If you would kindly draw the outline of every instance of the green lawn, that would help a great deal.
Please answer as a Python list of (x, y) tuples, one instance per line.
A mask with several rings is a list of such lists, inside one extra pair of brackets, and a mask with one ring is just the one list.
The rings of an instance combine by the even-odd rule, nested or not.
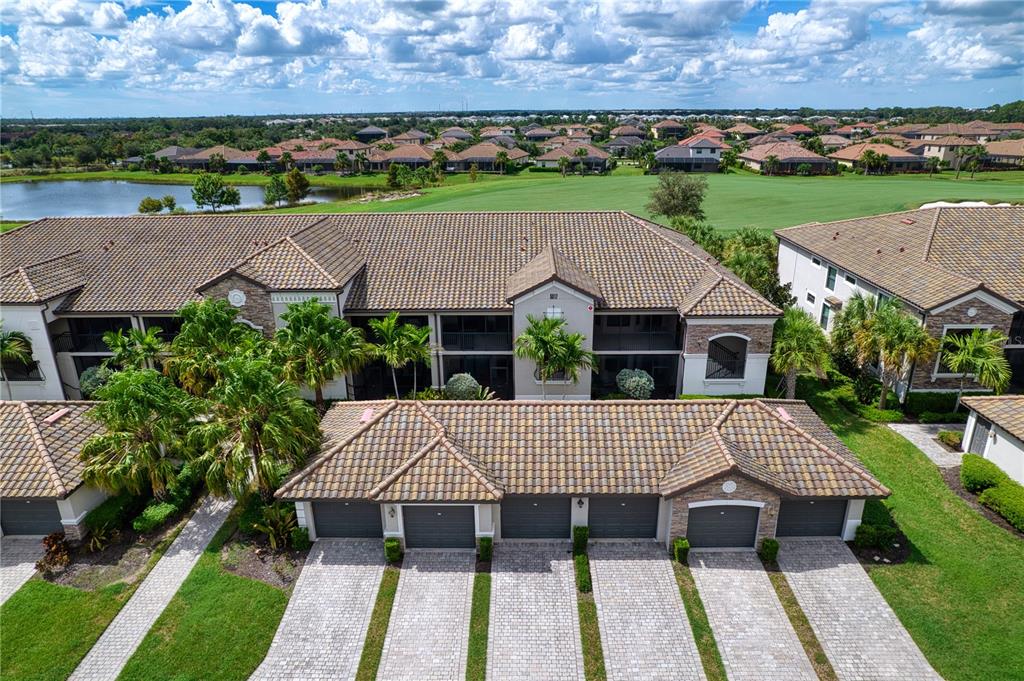
[(365, 639), (356, 676), (356, 681), (375, 681), (382, 656), (383, 648), (401, 572), (400, 568), (389, 564), (384, 570)]
[(705, 673), (708, 681), (726, 681), (727, 677), (723, 663), (701, 599), (689, 567), (673, 560), (672, 564), (676, 579)]
[(27, 223), (24, 221), (9, 221), (5, 220), (0, 222), (0, 233), (1, 233), (17, 228)]
[(870, 576), (937, 671), (949, 681), (1005, 679), (1024, 679), (1024, 562), (1024, 542), (990, 522), (947, 489), (936, 467), (913, 445), (883, 425), (871, 424), (812, 391), (806, 396), (822, 418), (893, 493), (884, 503), (914, 547), (910, 560), (904, 564), (871, 568)]
[(126, 681), (145, 681), (158, 678), (176, 681), (235, 680), (247, 679), (265, 657), (288, 601), (288, 594), (263, 582), (227, 573), (221, 565), (220, 549), (236, 528), (232, 519), (221, 528), (183, 584), (127, 664), (118, 679)]
[(491, 585), (491, 572), (480, 572), (475, 573), (472, 596), (470, 630), (467, 655), (466, 681), (484, 681), (486, 677)]

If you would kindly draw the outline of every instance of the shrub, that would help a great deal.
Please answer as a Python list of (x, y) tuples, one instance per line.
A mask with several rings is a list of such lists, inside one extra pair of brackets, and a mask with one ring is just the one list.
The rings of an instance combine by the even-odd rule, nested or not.
[(956, 393), (922, 392), (909, 392), (906, 397), (904, 406), (907, 413), (916, 416), (921, 415), (925, 412), (942, 413), (952, 411), (956, 402)]
[(478, 556), (481, 561), (489, 561), (492, 559), (493, 551), (493, 539), (490, 537), (480, 537), (478, 541)]
[(860, 401), (855, 391), (854, 386), (850, 383), (842, 383), (821, 394), (824, 398), (834, 401), (846, 409), (855, 413), (859, 412), (861, 405)]
[(572, 530), (573, 542), (573, 548), (574, 554), (586, 554), (589, 537), (589, 526), (574, 526)]
[(869, 524), (862, 523), (857, 527), (854, 540), (854, 545), (859, 549), (866, 549), (875, 548), (878, 543), (878, 532), (876, 526)]
[(392, 537), (385, 539), (384, 546), (385, 557), (388, 562), (393, 564), (398, 562), (401, 560), (402, 556), (401, 544), (398, 538)]
[(63, 531), (58, 531), (46, 536), (42, 542), (44, 549), (44, 556), (37, 561), (36, 566), (37, 570), (45, 573), (49, 573), (66, 567), (70, 561), (70, 548)]
[(1024, 532), (1024, 487), (1008, 479), (1001, 483), (984, 491), (979, 498), (980, 502), (1000, 515), (1019, 531)]
[(84, 370), (79, 379), (79, 387), (84, 399), (90, 399), (95, 395), (96, 391), (103, 387), (108, 381), (110, 377), (115, 371), (104, 365), (98, 365)]
[(876, 547), (884, 550), (891, 549), (900, 537), (900, 531), (895, 526), (889, 525), (875, 525), (876, 539)]
[(273, 551), (285, 546), (292, 532), (297, 526), (296, 512), (293, 504), (284, 502), (277, 502), (263, 507), (260, 521), (253, 525), (254, 529), (266, 536)]
[(873, 406), (862, 406), (859, 412), (862, 417), (870, 421), (877, 423), (895, 423), (903, 421), (904, 417), (901, 411), (897, 409), (887, 409), (883, 410)]
[(580, 592), (589, 594), (592, 590), (592, 584), (588, 556), (584, 553), (580, 553), (574, 556), (574, 564), (577, 587)]
[(449, 398), (457, 400), (472, 400), (476, 398), (481, 386), (475, 378), (469, 374), (465, 373), (459, 373), (451, 376), (447, 381), (445, 385), (445, 393)]
[(307, 528), (297, 526), (291, 530), (289, 539), (292, 548), (299, 551), (306, 551), (311, 547), (312, 543)]
[(104, 525), (90, 531), (87, 544), (88, 550), (93, 553), (101, 551), (108, 547), (119, 535), (119, 531), (106, 525)]
[(684, 537), (676, 537), (673, 542), (673, 556), (676, 561), (682, 564), (686, 564), (690, 547), (688, 540)]
[(932, 424), (961, 423), (965, 423), (968, 417), (967, 411), (957, 412), (937, 412), (925, 411), (920, 414), (919, 419), (921, 423)]
[(141, 514), (134, 519), (132, 524), (135, 531), (142, 533), (148, 533), (162, 526), (172, 517), (177, 513), (179, 509), (175, 504), (168, 502), (158, 502), (154, 500), (147, 505)]
[(992, 462), (974, 454), (965, 454), (962, 459), (960, 475), (964, 488), (975, 494), (981, 494), (986, 490), (1002, 484), (1009, 479), (1005, 472)]
[(961, 446), (963, 433), (956, 431), (941, 430), (937, 434), (937, 439), (947, 446), (953, 449), (959, 450)]
[(759, 552), (760, 558), (766, 562), (774, 562), (777, 557), (779, 549), (779, 542), (773, 538), (765, 538), (762, 542)]
[(91, 533), (105, 527), (114, 530), (123, 528), (134, 515), (138, 513), (148, 499), (144, 497), (124, 493), (119, 495), (108, 498), (87, 514), (84, 520), (85, 525)]
[(862, 371), (856, 377), (853, 381), (852, 386), (858, 400), (861, 404), (875, 404), (880, 397), (881, 389), (881, 384), (879, 380), (867, 373)]
[(616, 377), (616, 384), (620, 391), (630, 398), (640, 400), (649, 399), (655, 387), (653, 379), (647, 372), (641, 369), (630, 369), (626, 368), (621, 370)]

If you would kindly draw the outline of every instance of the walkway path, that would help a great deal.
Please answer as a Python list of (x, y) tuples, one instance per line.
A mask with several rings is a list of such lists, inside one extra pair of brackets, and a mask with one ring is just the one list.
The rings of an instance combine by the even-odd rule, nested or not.
[(948, 430), (963, 432), (965, 424), (927, 424), (905, 423), (893, 423), (888, 426), (904, 437), (917, 447), (940, 468), (947, 468), (961, 465), (962, 452), (951, 452), (934, 439), (940, 430)]
[(778, 563), (840, 681), (906, 681), (941, 681), (941, 677), (933, 670), (919, 649), (848, 547), (840, 539), (781, 539)]
[(120, 611), (70, 677), (71, 681), (113, 681), (118, 675), (193, 568), (204, 550), (226, 518), (233, 505), (234, 501), (207, 497), (189, 520), (178, 536), (132, 596)]
[(817, 681), (817, 676), (759, 559), (753, 551), (731, 552), (695, 551), (690, 552), (689, 564), (713, 631), (729, 681)]
[(570, 541), (505, 541), (495, 545), (493, 554), (490, 617), (488, 636), (487, 678), (492, 681), (583, 681), (585, 677), (579, 626), (574, 571)]
[(314, 544), (295, 586), (285, 613), (266, 657), (251, 679), (263, 681), (303, 680), (314, 681), (348, 681), (355, 678), (384, 567), (383, 547), (379, 539), (320, 539)]
[(0, 538), (0, 605), (4, 602), (26, 582), (32, 577), (36, 570), (35, 565), (44, 552), (40, 537), (9, 536)]
[(680, 594), (678, 585), (665, 547), (653, 541), (617, 541), (613, 542), (591, 542), (588, 549), (596, 607), (607, 675), (610, 681), (645, 679), (649, 681), (684, 681), (705, 679), (702, 663)]
[(463, 681), (465, 676), (472, 596), (476, 557), (474, 551), (411, 549), (406, 552), (384, 644), (381, 662), (377, 677), (377, 681)]

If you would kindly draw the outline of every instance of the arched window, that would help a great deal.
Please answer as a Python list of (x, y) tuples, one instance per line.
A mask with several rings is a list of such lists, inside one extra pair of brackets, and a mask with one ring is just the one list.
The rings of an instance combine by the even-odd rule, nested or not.
[(709, 341), (706, 374), (706, 379), (744, 379), (748, 340), (746, 338), (736, 335), (724, 335), (713, 338)]

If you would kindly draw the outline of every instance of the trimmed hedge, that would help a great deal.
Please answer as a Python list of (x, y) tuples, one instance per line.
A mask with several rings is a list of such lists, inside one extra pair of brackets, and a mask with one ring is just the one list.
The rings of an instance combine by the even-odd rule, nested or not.
[(586, 553), (589, 537), (589, 526), (573, 526), (572, 534), (573, 538), (573, 550), (574, 554)]
[(867, 549), (877, 547), (878, 541), (878, 534), (876, 526), (869, 524), (862, 523), (857, 527), (854, 540), (854, 545), (859, 549)]
[(989, 489), (1009, 481), (1007, 474), (995, 464), (975, 454), (963, 454), (960, 473), (961, 481), (965, 489), (975, 494), (980, 494)]
[(931, 424), (964, 423), (967, 421), (968, 415), (966, 411), (956, 412), (940, 412), (925, 411), (918, 416), (921, 423)]
[[(911, 392), (907, 394), (904, 407), (907, 413), (914, 416), (921, 416), (924, 412), (943, 413), (953, 412), (956, 404), (956, 393), (922, 392)], [(977, 391), (968, 391), (963, 393), (963, 396), (991, 394)]]
[(401, 560), (402, 556), (401, 544), (399, 540), (393, 536), (384, 540), (384, 551), (387, 562), (394, 564)]
[(773, 538), (765, 538), (762, 542), (759, 552), (760, 558), (766, 562), (772, 562), (776, 561), (779, 549), (779, 542)]
[(574, 563), (576, 582), (578, 590), (583, 593), (590, 593), (592, 590), (592, 582), (590, 573), (588, 556), (584, 553), (579, 553), (574, 556)]
[(687, 562), (690, 545), (688, 541), (685, 537), (678, 537), (673, 540), (673, 558), (679, 563), (685, 565)]
[(147, 501), (146, 497), (124, 493), (108, 498), (92, 510), (88, 512), (84, 520), (84, 525), (91, 531), (98, 530), (105, 527), (112, 530), (124, 528), (132, 517), (137, 514)]
[(901, 422), (905, 419), (903, 413), (897, 409), (880, 409), (874, 406), (862, 406), (858, 410), (861, 417), (876, 423), (896, 423)]
[(994, 511), (1005, 519), (1015, 528), (1019, 531), (1024, 532), (1024, 487), (1011, 480), (1007, 480), (995, 486), (985, 490), (978, 498), (981, 503)]
[(937, 439), (944, 444), (953, 449), (959, 450), (962, 444), (962, 438), (963, 434), (958, 431), (942, 430), (937, 433)]
[(312, 545), (312, 542), (309, 536), (309, 532), (307, 528), (297, 526), (291, 530), (289, 540), (293, 549), (300, 551), (304, 551), (310, 549)]
[(478, 541), (478, 556), (480, 561), (491, 561), (493, 554), (493, 539), (490, 537), (480, 537)]
[(177, 505), (169, 502), (158, 502), (154, 501), (147, 505), (143, 512), (134, 519), (132, 524), (135, 531), (142, 533), (148, 533), (162, 526), (180, 510)]

